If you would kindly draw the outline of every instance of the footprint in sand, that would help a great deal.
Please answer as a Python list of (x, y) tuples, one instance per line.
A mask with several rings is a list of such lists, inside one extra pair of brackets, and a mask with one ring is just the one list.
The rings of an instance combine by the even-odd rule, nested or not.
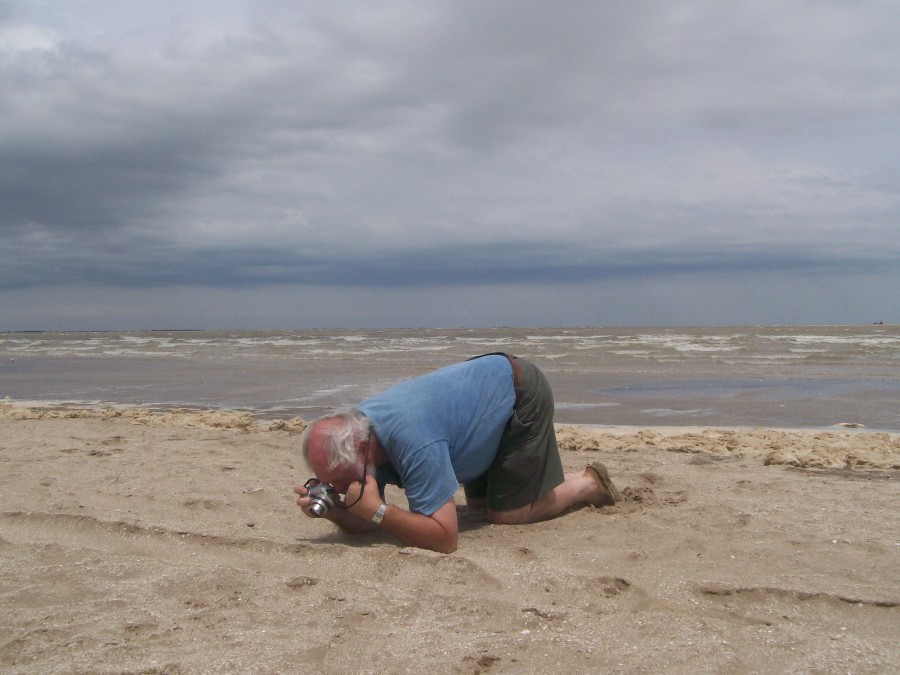
[(228, 507), (223, 500), (207, 498), (205, 499), (190, 499), (182, 502), (182, 506), (193, 508), (202, 508), (208, 510), (218, 510)]

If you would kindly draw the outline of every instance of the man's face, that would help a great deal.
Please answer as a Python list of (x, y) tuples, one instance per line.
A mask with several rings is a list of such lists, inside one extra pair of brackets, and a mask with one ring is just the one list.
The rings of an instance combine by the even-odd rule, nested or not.
[(345, 494), (351, 483), (363, 480), (364, 472), (364, 465), (361, 463), (353, 467), (339, 467), (335, 469), (327, 469), (327, 463), (322, 463), (321, 467), (316, 466), (313, 462), (311, 453), (310, 458), (311, 467), (316, 476), (320, 481), (328, 483), (332, 485), (338, 493)]
[(364, 480), (365, 466), (365, 455), (363, 451), (358, 452), (356, 465), (348, 467), (338, 467), (330, 470), (327, 454), (321, 441), (321, 436), (316, 428), (310, 436), (308, 448), (308, 462), (315, 475), (320, 481), (330, 483), (340, 494), (345, 494), (351, 483)]

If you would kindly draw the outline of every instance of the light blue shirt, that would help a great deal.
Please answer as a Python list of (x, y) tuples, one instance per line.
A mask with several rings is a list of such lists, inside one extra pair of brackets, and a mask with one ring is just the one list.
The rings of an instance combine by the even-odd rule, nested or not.
[(399, 484), (404, 488), (411, 511), (430, 515), (452, 499), (460, 484), (474, 479), (485, 473), (495, 458), (506, 425), (513, 412), (515, 398), (511, 365), (505, 356), (491, 355), (452, 365), (393, 386), (359, 404), (358, 409), (371, 421), (374, 432), (397, 474), (380, 468), (377, 476), (379, 481)]

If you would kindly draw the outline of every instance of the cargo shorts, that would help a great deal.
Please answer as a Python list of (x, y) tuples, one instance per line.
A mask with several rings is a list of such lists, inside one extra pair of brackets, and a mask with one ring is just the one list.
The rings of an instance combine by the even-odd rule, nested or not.
[(553, 424), (554, 404), (552, 390), (544, 374), (530, 362), (504, 354), (508, 359), (517, 359), (522, 376), (521, 394), (503, 433), (496, 457), (487, 471), (481, 476), (463, 485), (467, 498), (487, 498), (487, 507), (494, 511), (508, 511), (526, 506), (548, 493), (565, 480)]

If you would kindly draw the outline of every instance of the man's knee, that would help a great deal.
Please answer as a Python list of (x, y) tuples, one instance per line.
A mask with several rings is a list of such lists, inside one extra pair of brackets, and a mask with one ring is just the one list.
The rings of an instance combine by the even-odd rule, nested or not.
[(522, 508), (506, 511), (497, 511), (489, 509), (487, 515), (488, 521), (493, 524), (524, 524), (529, 522), (530, 505)]

